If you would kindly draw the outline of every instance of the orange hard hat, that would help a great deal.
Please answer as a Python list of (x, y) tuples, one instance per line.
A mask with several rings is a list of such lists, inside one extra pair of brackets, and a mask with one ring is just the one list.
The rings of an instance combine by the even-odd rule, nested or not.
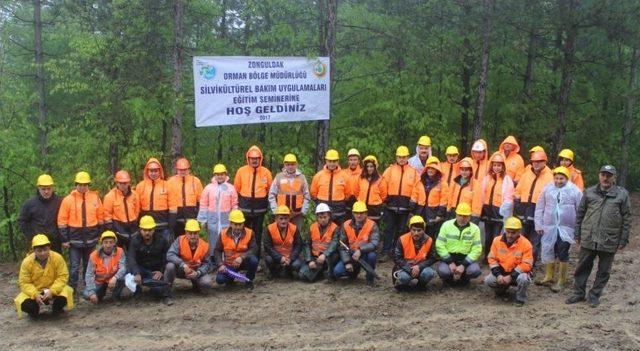
[(460, 161), (459, 164), (459, 168), (472, 168), (472, 164), (470, 159), (467, 157), (466, 157)]
[(125, 170), (121, 170), (115, 173), (115, 181), (119, 183), (129, 183), (131, 180), (129, 173)]
[(491, 157), (490, 162), (494, 162), (505, 163), (505, 159), (503, 154), (500, 152), (495, 152)]
[(181, 158), (176, 161), (176, 169), (181, 170), (189, 169), (190, 167), (190, 162), (185, 158)]
[(548, 161), (546, 153), (543, 151), (536, 151), (531, 154), (530, 162), (531, 160), (532, 162), (539, 161)]

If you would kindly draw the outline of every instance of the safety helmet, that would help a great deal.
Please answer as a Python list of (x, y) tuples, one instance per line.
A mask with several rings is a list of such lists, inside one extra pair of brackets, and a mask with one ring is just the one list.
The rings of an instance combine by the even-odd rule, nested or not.
[(561, 174), (565, 176), (568, 180), (570, 177), (570, 170), (563, 166), (558, 166), (560, 167), (556, 167), (553, 171), (553, 174)]
[(325, 212), (329, 212), (331, 211), (329, 206), (325, 203), (322, 203), (318, 204), (315, 210), (315, 214), (323, 213)]
[(573, 163), (574, 159), (574, 154), (572, 150), (568, 149), (565, 149), (561, 150), (558, 156), (564, 158), (571, 160)]
[(199, 232), (201, 229), (200, 225), (198, 221), (194, 219), (188, 219), (185, 224), (185, 231), (190, 232)]
[(181, 158), (176, 161), (176, 169), (181, 170), (189, 169), (190, 167), (190, 162), (185, 158)]
[(472, 214), (472, 210), (470, 205), (467, 203), (465, 202), (461, 202), (456, 208), (456, 214), (462, 216), (469, 216)]
[(429, 136), (428, 136), (425, 135), (420, 137), (417, 143), (417, 145), (426, 146), (431, 146), (431, 140)]
[(448, 155), (458, 155), (459, 153), (459, 151), (457, 147), (455, 146), (448, 146), (446, 149), (445, 154)]
[(91, 179), (90, 174), (84, 171), (81, 171), (77, 173), (76, 174), (74, 178), (74, 182), (78, 184), (87, 184), (91, 183)]
[(545, 152), (543, 151), (536, 151), (531, 154), (530, 161), (534, 162), (537, 161), (547, 161), (547, 156)]
[(140, 219), (139, 223), (139, 227), (143, 229), (148, 230), (156, 228), (156, 224), (154, 219), (152, 216), (146, 215)]
[(124, 170), (119, 170), (121, 171), (116, 172), (115, 177), (115, 181), (119, 183), (129, 183), (131, 180), (130, 176), (128, 172)]
[(377, 169), (378, 165), (378, 161), (376, 157), (372, 155), (367, 155), (363, 160), (363, 164), (365, 164), (367, 162), (372, 162), (375, 166)]
[(227, 170), (224, 164), (216, 164), (213, 169), (213, 174), (218, 174), (227, 173)]
[(297, 158), (294, 154), (290, 153), (284, 156), (283, 163), (297, 163)]
[(396, 152), (396, 156), (401, 157), (406, 157), (410, 155), (408, 147), (403, 145), (404, 146), (398, 146)]
[(36, 234), (32, 239), (32, 243), (31, 247), (34, 248), (40, 246), (49, 245), (51, 244), (48, 237), (46, 235), (42, 234)]
[(478, 140), (476, 141), (475, 141), (472, 147), (472, 151), (481, 152), (486, 150), (485, 144), (482, 141)]
[(50, 175), (46, 174), (42, 174), (37, 178), (37, 182), (36, 185), (39, 186), (50, 186), (54, 185), (54, 183), (53, 179)]
[(339, 159), (339, 154), (337, 150), (333, 149), (329, 149), (328, 151), (327, 149), (325, 156), (325, 160), (332, 161), (338, 161)]
[(472, 164), (470, 159), (467, 157), (466, 157), (460, 161), (459, 164), (459, 168), (472, 168)]
[(504, 224), (505, 229), (519, 230), (522, 229), (522, 223), (520, 219), (516, 217), (510, 217), (505, 220), (505, 226)]
[(360, 157), (361, 156), (358, 150), (354, 148), (352, 148), (348, 151), (347, 156), (356, 156)]
[(364, 201), (356, 201), (353, 206), (352, 208), (352, 212), (355, 213), (362, 213), (367, 212), (367, 207)]
[(541, 146), (538, 145), (533, 147), (529, 150), (529, 153), (531, 153), (539, 151), (544, 151), (544, 148)]
[(500, 152), (496, 152), (491, 156), (490, 161), (491, 162), (505, 163), (505, 159), (504, 155)]
[(100, 237), (100, 244), (106, 238), (113, 238), (117, 243), (117, 237), (115, 233), (113, 231), (107, 230), (102, 233)]
[(414, 225), (421, 225), (424, 227), (426, 223), (423, 217), (418, 215), (415, 215), (411, 217), (409, 221), (409, 227), (410, 227)]
[(240, 224), (245, 222), (245, 218), (243, 212), (240, 210), (236, 209), (231, 211), (229, 217), (229, 221), (232, 223)]
[(290, 215), (291, 213), (290, 208), (285, 205), (279, 205), (281, 206), (277, 206), (276, 211), (275, 209), (274, 215)]

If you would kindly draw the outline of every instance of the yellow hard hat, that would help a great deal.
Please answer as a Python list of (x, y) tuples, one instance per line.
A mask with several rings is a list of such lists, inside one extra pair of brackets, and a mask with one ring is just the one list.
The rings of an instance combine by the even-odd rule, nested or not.
[(544, 148), (541, 146), (538, 145), (533, 147), (529, 150), (529, 153), (531, 153), (539, 151), (544, 151)]
[(356, 202), (355, 202), (352, 208), (352, 212), (355, 213), (362, 213), (367, 212), (367, 207), (364, 201), (358, 201)]
[(337, 150), (333, 149), (328, 149), (325, 155), (325, 160), (334, 161), (340, 160), (339, 159), (339, 154)]
[(347, 156), (356, 156), (360, 157), (361, 156), (358, 150), (354, 148), (353, 148), (348, 151)]
[(433, 164), (438, 164), (440, 163), (439, 159), (435, 156), (429, 156), (426, 161), (426, 165)]
[(288, 155), (287, 153), (284, 157), (283, 163), (297, 163), (297, 159), (295, 155), (290, 153)]
[(240, 210), (236, 210), (238, 209), (230, 211), (229, 220), (230, 222), (238, 224), (243, 223), (245, 222), (245, 218), (243, 212)]
[(425, 222), (425, 221), (423, 217), (418, 215), (415, 215), (411, 217), (409, 221), (409, 227), (413, 226), (414, 225), (422, 225), (424, 228)]
[(425, 135), (420, 137), (417, 143), (417, 145), (426, 146), (431, 146), (431, 141), (430, 137)]
[(146, 215), (140, 219), (139, 223), (139, 227), (143, 229), (148, 230), (156, 228), (156, 224), (154, 219), (152, 216)]
[(448, 155), (458, 155), (459, 153), (459, 151), (457, 147), (455, 146), (447, 146), (445, 154)]
[(90, 174), (84, 171), (80, 171), (75, 175), (74, 182), (80, 184), (87, 184), (91, 183), (91, 179)]
[(285, 205), (279, 205), (281, 206), (277, 206), (277, 207), (274, 214), (277, 215), (290, 215), (291, 213), (290, 209)]
[(398, 147), (396, 151), (396, 156), (401, 157), (405, 157), (410, 155), (409, 150), (407, 146), (398, 146)]
[(563, 166), (558, 166), (560, 167), (556, 167), (553, 171), (553, 174), (562, 174), (569, 179), (570, 177), (570, 170)]
[(519, 230), (522, 229), (522, 224), (520, 219), (516, 217), (510, 217), (505, 220), (505, 229)]
[(46, 235), (42, 234), (36, 234), (32, 239), (32, 248), (34, 248), (38, 246), (50, 245), (51, 244), (48, 237)]
[(568, 149), (564, 149), (560, 151), (559, 156), (560, 157), (568, 159), (572, 161), (573, 163), (574, 159), (574, 154), (572, 150)]
[(461, 202), (456, 208), (456, 215), (465, 216), (469, 216), (472, 214), (472, 210), (470, 205), (468, 203), (464, 202)]
[(113, 238), (117, 243), (117, 237), (115, 233), (113, 231), (107, 230), (102, 233), (100, 237), (100, 244), (106, 238)]
[(192, 232), (199, 232), (201, 229), (200, 225), (198, 221), (194, 219), (188, 219), (185, 224), (185, 231)]
[(227, 170), (224, 164), (216, 164), (213, 169), (213, 174), (218, 174), (227, 173)]
[(43, 174), (38, 177), (36, 185), (39, 186), (50, 186), (54, 185), (54, 183), (53, 179), (50, 175), (46, 174)]
[(378, 167), (378, 161), (376, 157), (372, 155), (367, 155), (363, 160), (363, 164), (367, 162), (373, 162), (376, 167)]

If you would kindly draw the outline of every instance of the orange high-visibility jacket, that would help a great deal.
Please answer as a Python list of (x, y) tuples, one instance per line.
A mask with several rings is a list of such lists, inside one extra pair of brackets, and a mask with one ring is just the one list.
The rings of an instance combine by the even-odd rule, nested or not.
[(241, 236), (237, 243), (235, 242), (233, 238), (229, 233), (232, 228), (227, 228), (223, 230), (220, 236), (220, 241), (222, 248), (224, 256), (224, 265), (231, 265), (237, 258), (242, 256), (248, 251), (251, 240), (253, 236), (253, 233), (251, 229), (244, 227), (245, 234)]
[[(266, 212), (269, 208), (268, 195), (273, 179), (271, 171), (262, 165), (263, 159), (263, 155), (259, 147), (254, 145), (247, 151), (246, 156), (247, 165), (242, 166), (236, 173), (234, 179), (234, 186), (238, 193), (238, 205), (239, 209), (246, 213), (253, 213), (257, 214)], [(249, 165), (249, 154), (253, 151), (257, 151), (260, 156), (260, 166), (255, 168)]]
[(542, 190), (546, 185), (553, 181), (553, 175), (551, 170), (546, 165), (538, 175), (535, 174), (532, 167), (528, 168), (523, 174), (515, 189), (514, 197), (516, 198), (515, 214), (527, 220), (534, 220), (535, 205)]
[(325, 231), (324, 235), (321, 235), (319, 225), (316, 221), (310, 227), (310, 237), (312, 254), (317, 257), (325, 251), (329, 246), (338, 227), (334, 222), (330, 222), (328, 226)]
[(94, 247), (98, 240), (100, 233), (100, 227), (103, 223), (104, 219), (103, 214), (103, 206), (100, 197), (96, 191), (87, 191), (84, 195), (74, 189), (70, 194), (63, 199), (58, 214), (57, 221), (62, 237), (62, 242), (70, 242), (72, 246), (90, 248)]
[(118, 247), (114, 247), (115, 252), (110, 257), (108, 265), (105, 265), (103, 260), (100, 256), (98, 250), (94, 250), (90, 255), (90, 259), (93, 263), (95, 267), (95, 281), (100, 284), (108, 282), (119, 270), (119, 262), (124, 252), (122, 248)]
[(571, 182), (575, 184), (580, 190), (580, 191), (584, 191), (584, 181), (580, 170), (577, 169), (572, 165), (568, 168), (570, 172), (570, 178)]
[(130, 190), (126, 196), (116, 187), (114, 187), (105, 195), (103, 204), (104, 212), (104, 220), (106, 224), (115, 221), (124, 224), (134, 223), (138, 220), (140, 209), (140, 202), (137, 193)]
[(178, 240), (179, 240), (179, 253), (180, 257), (184, 262), (188, 266), (192, 269), (197, 269), (202, 265), (202, 261), (205, 260), (209, 251), (209, 244), (201, 238), (198, 238), (198, 242), (195, 251), (192, 251), (190, 247), (189, 241), (186, 235), (181, 235)]
[(440, 163), (440, 168), (442, 172), (442, 181), (446, 184), (447, 188), (450, 188), (452, 184), (454, 179), (459, 175), (459, 162), (453, 163), (449, 163), (448, 161), (444, 161)]
[(349, 220), (343, 223), (343, 228), (347, 237), (349, 244), (349, 246), (352, 250), (356, 250), (360, 249), (361, 245), (369, 242), (369, 238), (375, 225), (374, 221), (367, 218), (363, 226), (357, 235), (351, 223), (352, 220)]
[(431, 248), (433, 241), (428, 235), (427, 238), (418, 251), (415, 250), (415, 245), (411, 234), (410, 232), (403, 235), (399, 238), (402, 245), (404, 258), (412, 265), (418, 264), (426, 260)]
[(524, 172), (525, 168), (524, 162), (523, 158), (519, 155), (520, 147), (516, 140), (514, 136), (507, 136), (504, 141), (500, 144), (499, 151), (506, 155), (507, 155), (504, 149), (504, 144), (508, 143), (513, 145), (516, 147), (509, 154), (505, 159), (506, 173), (510, 176), (513, 181), (517, 183)]
[(387, 183), (387, 194), (386, 205), (388, 209), (398, 212), (407, 212), (418, 203), (421, 198), (425, 198), (424, 192), (424, 188), (420, 182), (420, 176), (416, 170), (408, 164), (401, 166), (396, 163), (389, 166), (382, 175), (385, 179)]
[(296, 231), (296, 227), (293, 223), (288, 223), (287, 229), (284, 238), (282, 237), (278, 228), (277, 223), (274, 222), (268, 226), (268, 231), (270, 235), (273, 245), (276, 251), (287, 258), (291, 258), (291, 254), (293, 249), (294, 239)]
[(322, 202), (327, 203), (331, 209), (334, 215), (342, 215), (346, 210), (346, 204), (345, 202), (351, 194), (351, 190), (349, 186), (349, 180), (347, 174), (339, 167), (332, 171), (328, 170), (325, 164), (322, 170), (321, 170), (315, 174), (312, 180), (310, 191), (311, 198), (317, 203)]
[(375, 206), (380, 205), (386, 200), (387, 194), (387, 180), (381, 176), (372, 184), (367, 178), (359, 177), (356, 185), (355, 192), (358, 201), (363, 201), (368, 206)]
[(461, 176), (457, 176), (454, 181), (452, 187), (448, 189), (448, 197), (447, 212), (455, 211), (456, 207), (461, 203), (467, 203), (471, 205), (472, 209), (472, 215), (480, 217), (481, 211), (480, 196), (474, 195), (479, 191), (477, 182), (472, 178), (467, 181), (462, 187), (460, 183)]
[(183, 220), (191, 218), (196, 218), (199, 210), (199, 201), (203, 190), (203, 186), (199, 178), (192, 175), (188, 175), (184, 177), (177, 175), (173, 175), (168, 181), (171, 206), (177, 208), (178, 218), (179, 220)]
[[(169, 218), (169, 213), (177, 213), (177, 208), (170, 203), (170, 191), (168, 183), (164, 178), (164, 172), (161, 164), (156, 158), (150, 158), (145, 165), (143, 179), (134, 187), (140, 201), (140, 216), (149, 215), (153, 217), (158, 225), (167, 225)], [(160, 177), (154, 181), (149, 178), (148, 173), (148, 168), (151, 163), (157, 163), (160, 167)]]
[(522, 235), (512, 244), (509, 247), (503, 234), (493, 239), (491, 249), (489, 254), (487, 257), (490, 268), (492, 268), (500, 266), (507, 275), (515, 270), (520, 273), (527, 273), (531, 271), (533, 266), (533, 255), (531, 243)]

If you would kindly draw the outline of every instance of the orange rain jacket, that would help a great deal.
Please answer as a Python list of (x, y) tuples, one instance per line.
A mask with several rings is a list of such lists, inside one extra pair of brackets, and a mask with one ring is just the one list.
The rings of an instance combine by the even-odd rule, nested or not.
[[(271, 171), (262, 165), (263, 161), (263, 156), (262, 152), (258, 146), (252, 145), (246, 153), (246, 159), (247, 165), (242, 166), (236, 173), (234, 179), (234, 186), (238, 193), (238, 208), (246, 215), (253, 216), (265, 213), (269, 208), (268, 194), (273, 179)], [(257, 151), (260, 156), (259, 166), (255, 168), (249, 164), (249, 154), (253, 151)]]

